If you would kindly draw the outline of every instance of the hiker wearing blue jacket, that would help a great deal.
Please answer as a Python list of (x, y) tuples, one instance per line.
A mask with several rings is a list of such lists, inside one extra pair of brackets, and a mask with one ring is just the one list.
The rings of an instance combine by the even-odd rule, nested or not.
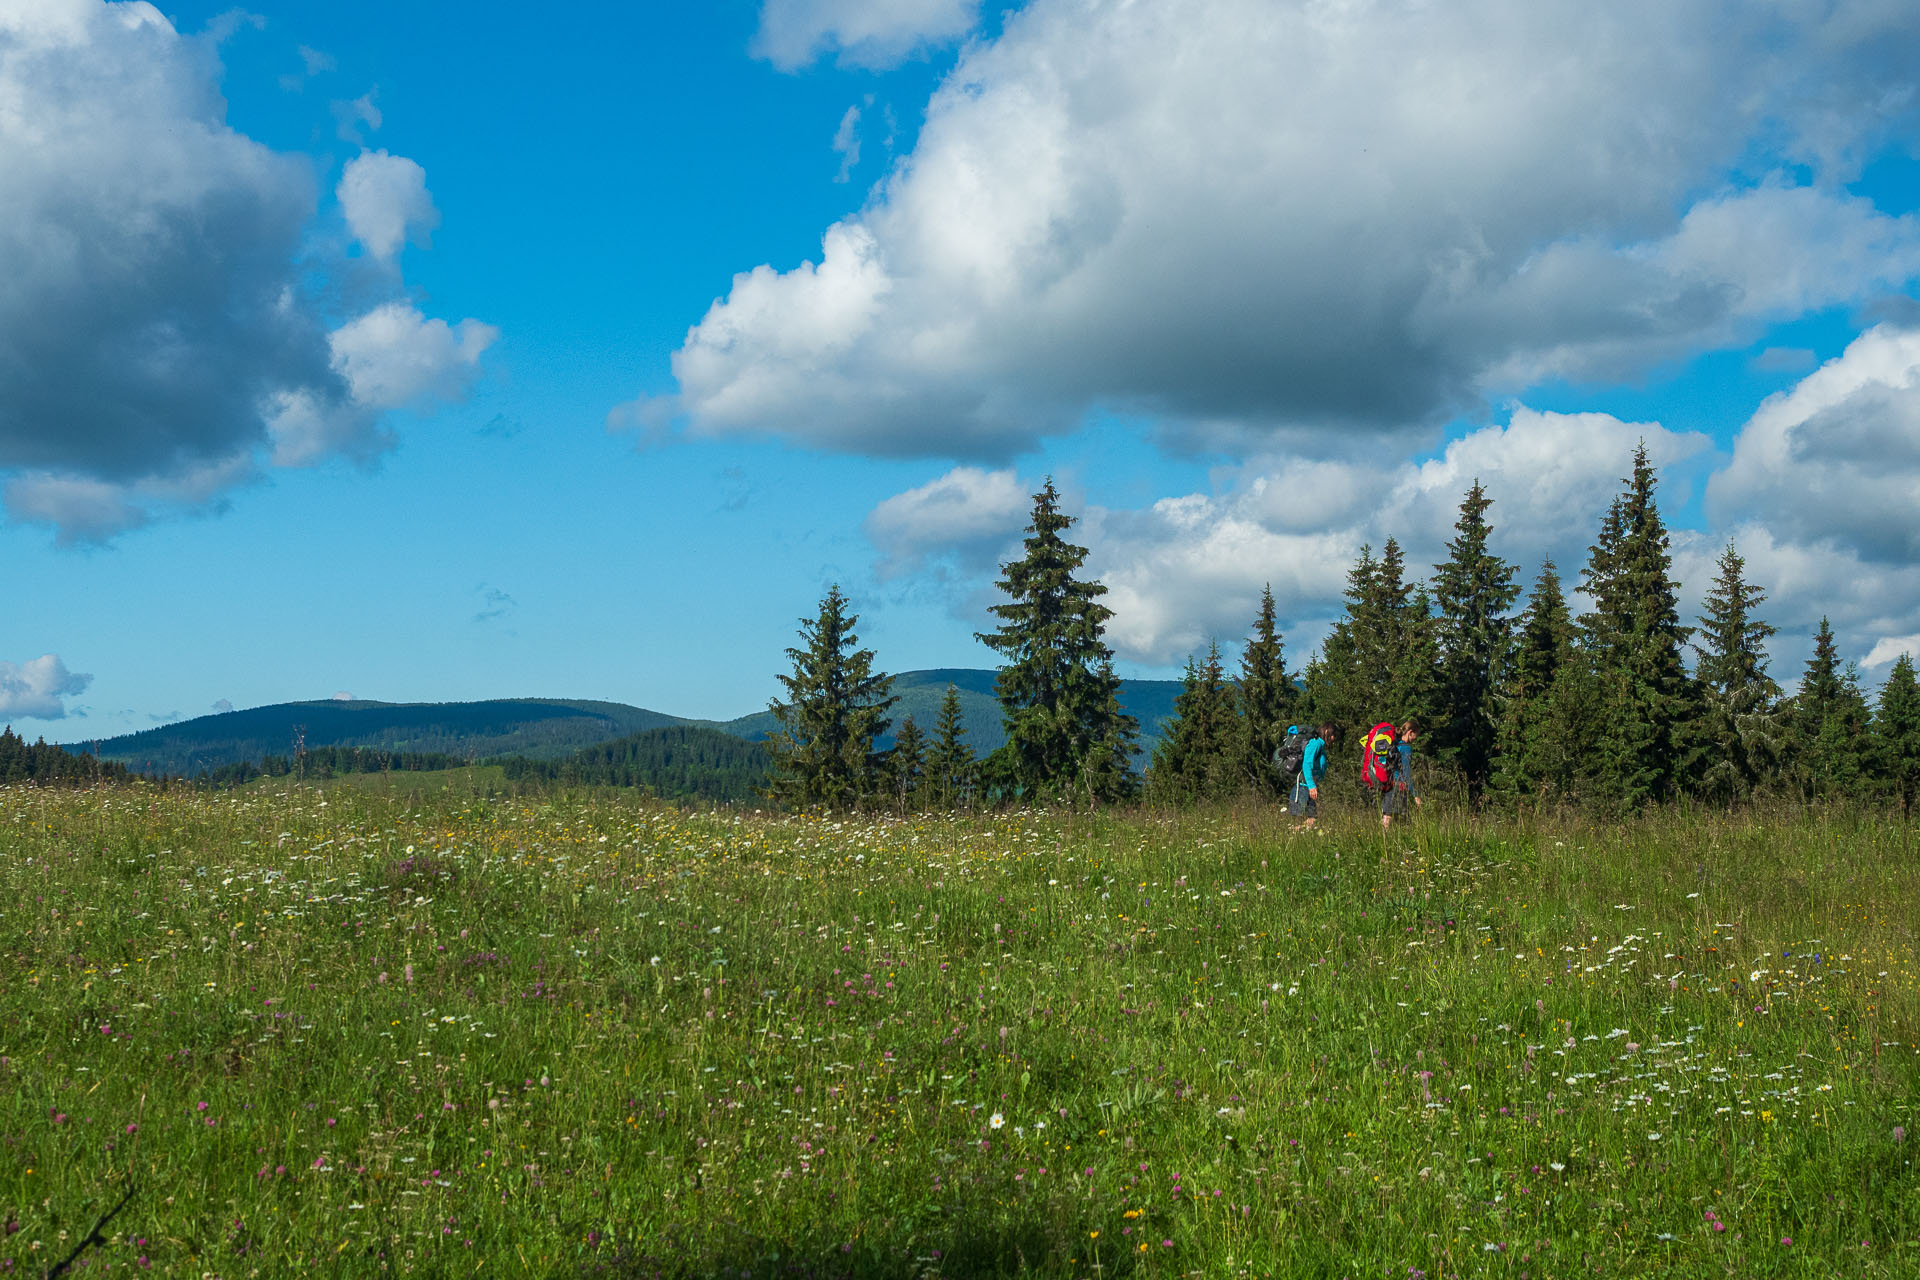
[(1295, 830), (1313, 829), (1317, 819), (1317, 804), (1329, 757), (1328, 746), (1333, 734), (1332, 725), (1323, 723), (1315, 728), (1314, 735), (1307, 744), (1298, 777), (1290, 798), (1290, 812), (1305, 819)]

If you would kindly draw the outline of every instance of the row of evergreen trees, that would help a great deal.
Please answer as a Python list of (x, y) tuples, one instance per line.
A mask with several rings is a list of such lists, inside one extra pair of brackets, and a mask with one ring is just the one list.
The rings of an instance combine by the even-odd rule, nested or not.
[(1301, 673), (1287, 673), (1271, 592), (1265, 594), (1235, 680), (1226, 676), (1217, 644), (1188, 664), (1185, 685), (1147, 775), (1150, 796), (1173, 802), (1287, 787), (1269, 768), (1274, 742), (1288, 723), (1330, 723), (1356, 741), (1369, 723), (1413, 719), (1426, 730), (1424, 752), (1460, 780), (1469, 799), (1548, 800), (1627, 810), (1688, 796), (1730, 806), (1764, 793), (1811, 800), (1891, 794), (1909, 815), (1920, 781), (1920, 691), (1911, 657), (1899, 657), (1871, 709), (1855, 667), (1840, 661), (1830, 625), (1823, 619), (1799, 689), (1788, 698), (1769, 673), (1766, 643), (1777, 632), (1756, 613), (1765, 598), (1733, 544), (1724, 549), (1698, 628), (1681, 624), (1667, 529), (1656, 505), (1656, 476), (1643, 446), (1601, 525), (1578, 584), (1592, 608), (1575, 618), (1555, 565), (1546, 561), (1520, 614), (1515, 567), (1490, 551), (1489, 498), (1477, 480), (1462, 502), (1447, 558), (1426, 582), (1410, 579), (1400, 546), (1390, 538), (1378, 557), (1366, 547), (1348, 576), (1345, 613)]
[(992, 608), (1001, 625), (977, 637), (1003, 658), (996, 684), (1007, 742), (980, 761), (965, 740), (957, 691), (950, 685), (932, 736), (907, 716), (885, 752), (876, 746), (892, 727), (891, 677), (875, 669), (873, 651), (860, 647), (848, 601), (837, 585), (830, 589), (815, 617), (801, 621), (799, 646), (787, 649), (793, 674), (779, 676), (787, 697), (769, 704), (781, 728), (766, 740), (773, 768), (769, 796), (786, 806), (842, 808), (874, 804), (947, 808), (984, 795), (990, 799), (1097, 804), (1129, 799), (1139, 787), (1132, 764), (1138, 737), (1138, 723), (1121, 709), (1112, 653), (1103, 636), (1112, 611), (1099, 602), (1106, 586), (1078, 575), (1088, 551), (1064, 538), (1073, 521), (1062, 510), (1050, 479), (1036, 497), (1021, 559), (1005, 565), (998, 585), (1008, 599)]
[[(1286, 791), (1271, 760), (1287, 725), (1330, 723), (1354, 745), (1366, 725), (1413, 719), (1424, 729), (1423, 756), (1459, 782), (1470, 803), (1544, 801), (1626, 810), (1688, 797), (1731, 806), (1764, 794), (1804, 800), (1891, 795), (1909, 815), (1920, 783), (1920, 691), (1911, 657), (1899, 657), (1871, 708), (1856, 667), (1842, 663), (1825, 619), (1797, 691), (1789, 698), (1769, 673), (1766, 644), (1777, 632), (1757, 614), (1766, 597), (1732, 544), (1725, 549), (1697, 627), (1682, 624), (1668, 532), (1656, 501), (1656, 475), (1643, 446), (1602, 522), (1577, 584), (1591, 607), (1576, 618), (1555, 564), (1544, 563), (1521, 612), (1517, 567), (1490, 551), (1492, 500), (1477, 480), (1464, 497), (1446, 559), (1424, 580), (1410, 573), (1398, 541), (1363, 550), (1348, 576), (1345, 612), (1303, 670), (1289, 672), (1273, 594), (1265, 590), (1236, 674), (1228, 675), (1218, 644), (1187, 662), (1186, 681), (1145, 776), (1148, 797), (1169, 803)], [(1064, 540), (1069, 525), (1050, 481), (1036, 497), (1022, 558), (1003, 567), (997, 629), (978, 636), (1003, 658), (997, 683), (1007, 744), (979, 762), (963, 740), (959, 701), (951, 687), (933, 735), (905, 719), (888, 751), (876, 747), (891, 727), (891, 681), (858, 644), (849, 603), (836, 585), (802, 629), (784, 699), (771, 704), (782, 730), (770, 738), (773, 799), (792, 806), (950, 806), (973, 798), (1105, 802), (1134, 797), (1142, 784), (1131, 768), (1139, 728), (1120, 708), (1100, 584), (1077, 576), (1087, 551)]]
[(40, 784), (53, 783), (84, 784), (126, 781), (130, 775), (124, 765), (102, 760), (83, 752), (73, 752), (40, 739), (30, 744), (8, 726), (0, 730), (0, 784), (31, 782)]

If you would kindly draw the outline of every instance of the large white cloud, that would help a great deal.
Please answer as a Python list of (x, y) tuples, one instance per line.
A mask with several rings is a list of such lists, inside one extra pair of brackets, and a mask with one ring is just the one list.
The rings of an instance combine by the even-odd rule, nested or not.
[(1710, 508), (1720, 520), (1758, 518), (1779, 535), (1801, 542), (1829, 539), (1875, 565), (1908, 565), (1920, 560), (1920, 330), (1883, 325), (1860, 336), (1841, 354), (1788, 390), (1767, 399), (1740, 432), (1729, 466), (1713, 478), (1708, 490)]
[(47, 654), (22, 663), (0, 661), (0, 718), (61, 719), (69, 713), (65, 699), (82, 693), (92, 681), (92, 675), (69, 672), (59, 655)]
[(841, 63), (868, 68), (889, 67), (928, 46), (948, 43), (970, 32), (978, 20), (980, 0), (765, 0), (752, 50), (783, 70), (796, 70), (826, 53), (837, 53)]
[[(171, 510), (204, 505), (259, 472), (260, 461), (307, 462), (332, 454), (368, 458), (391, 440), (379, 420), (392, 384), (446, 388), (443, 374), (395, 368), (439, 350), (446, 370), (466, 370), (493, 332), (462, 327), (450, 343), (415, 313), (412, 340), (387, 356), (355, 355), (368, 317), (339, 324), (324, 313), (310, 276), (333, 265), (311, 235), (318, 200), (310, 159), (274, 152), (226, 124), (216, 34), (183, 37), (150, 3), (42, 0), (0, 5), (0, 316), (0, 477), (10, 518), (53, 525), (61, 542), (100, 540)], [(339, 193), (346, 218), (374, 256), (390, 256), (403, 238), (432, 221), (432, 204), (414, 162), (378, 153), (351, 163)]]
[(741, 273), (675, 356), (679, 408), (693, 433), (774, 432), (827, 448), (991, 459), (1079, 422), (1090, 404), (1139, 410), (1238, 449), (1287, 427), (1292, 447), (1334, 447), (1355, 431), (1421, 425), (1548, 377), (1599, 378), (1752, 336), (1763, 322), (1869, 296), (1920, 271), (1920, 225), (1887, 215), (1837, 185), (1915, 109), (1920, 27), (1902, 5), (1560, 0), (1280, 2), (1273, 0), (1033, 0), (991, 41), (970, 45), (932, 100), (916, 147), (862, 211), (827, 230), (818, 262)]

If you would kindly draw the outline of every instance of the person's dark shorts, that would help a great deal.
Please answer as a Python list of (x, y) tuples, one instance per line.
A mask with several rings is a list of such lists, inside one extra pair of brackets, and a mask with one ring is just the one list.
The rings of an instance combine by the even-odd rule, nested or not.
[(1317, 817), (1317, 802), (1305, 784), (1296, 784), (1291, 794), (1289, 802), (1289, 810), (1292, 815), (1305, 818)]
[(1411, 806), (1410, 793), (1398, 788), (1393, 788), (1383, 793), (1381, 801), (1381, 814), (1388, 816), (1400, 816), (1410, 812)]

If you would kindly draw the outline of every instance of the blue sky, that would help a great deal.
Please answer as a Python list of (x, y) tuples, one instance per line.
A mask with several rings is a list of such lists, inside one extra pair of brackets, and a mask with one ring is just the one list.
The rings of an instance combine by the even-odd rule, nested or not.
[(1398, 535), (1416, 563), (1437, 558), (1466, 484), (1487, 481), (1500, 545), (1529, 581), (1547, 554), (1571, 577), (1636, 440), (1654, 451), (1690, 598), (1730, 537), (1772, 598), (1777, 670), (1790, 680), (1823, 613), (1872, 683), (1920, 634), (1920, 92), (1920, 30), (1893, 6), (1515, 3), (1304, 5), (1257, 0), (1039, 0), (990, 14), (972, 0), (725, 0), (707, 5), (575, 6), (558, 19), (500, 5), (222, 7), (46, 0), (1, 8), (0, 196), (0, 351), (0, 718), (72, 742), (236, 706), (346, 693), (400, 702), (533, 695), (615, 699), (686, 715), (730, 717), (765, 705), (797, 619), (840, 581), (887, 669), (990, 664), (973, 637), (1039, 480), (1059, 480), (1117, 611), (1111, 633), (1128, 674), (1167, 675), (1210, 638), (1237, 646), (1263, 583), (1273, 583), (1298, 662), (1324, 630), (1357, 547)]

